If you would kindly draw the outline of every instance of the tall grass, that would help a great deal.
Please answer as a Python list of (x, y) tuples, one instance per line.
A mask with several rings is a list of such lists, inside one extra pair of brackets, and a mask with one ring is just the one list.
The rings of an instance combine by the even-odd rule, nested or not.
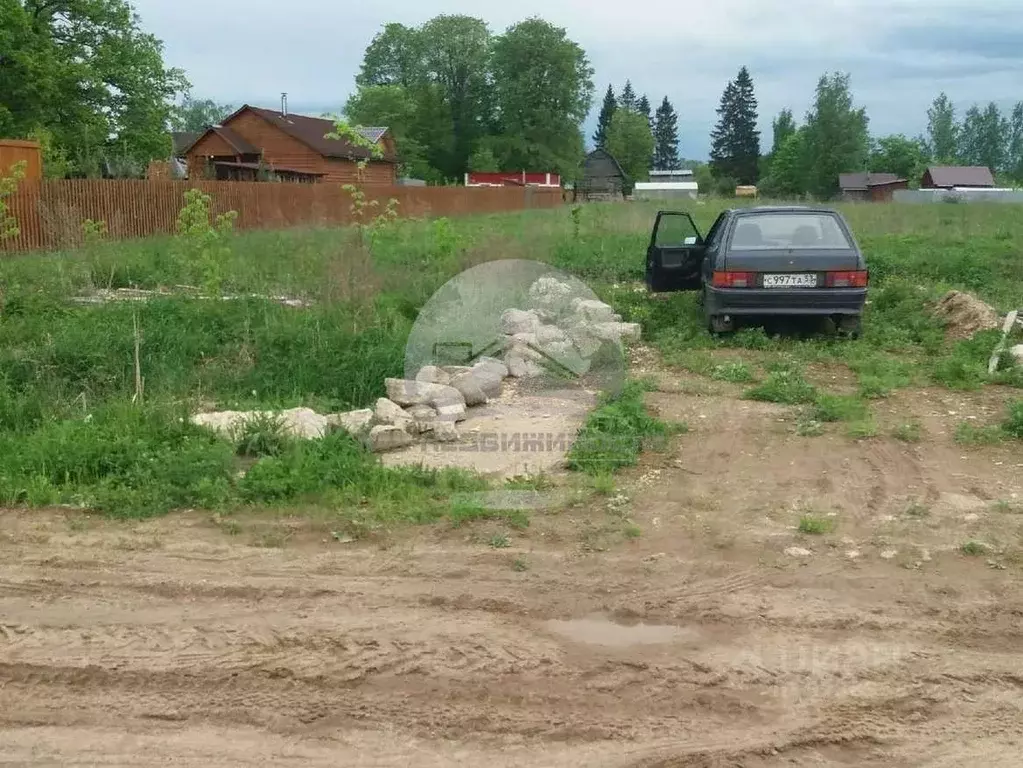
[[(998, 333), (950, 344), (928, 305), (950, 287), (972, 291), (1004, 312), (1023, 297), (1023, 218), (1012, 205), (858, 205), (842, 207), (870, 262), (872, 285), (862, 338), (856, 341), (772, 336), (753, 328), (724, 339), (713, 339), (703, 328), (701, 309), (692, 293), (653, 297), (637, 290), (655, 207), (642, 204), (585, 205), (574, 218), (569, 208), (447, 220), (400, 220), (368, 232), (332, 229), (245, 232), (231, 236), (218, 268), (221, 289), (232, 301), (200, 296), (203, 277), (171, 237), (129, 242), (97, 242), (75, 251), (0, 260), (0, 503), (79, 503), (126, 513), (218, 504), (290, 502), (310, 495), (371, 498), (384, 507), (400, 507), (400, 498), (428, 498), (426, 517), (435, 514), (435, 496), (456, 481), (433, 475), (389, 474), (357, 446), (335, 437), (316, 445), (288, 444), (257, 462), (240, 481), (234, 446), (187, 426), (180, 420), (198, 406), (231, 408), (311, 406), (323, 411), (364, 407), (381, 394), (384, 377), (402, 374), (406, 339), (420, 309), (436, 289), (471, 265), (512, 257), (542, 261), (581, 277), (628, 319), (643, 323), (644, 336), (672, 360), (693, 362), (695, 351), (727, 347), (781, 356), (797, 367), (768, 374), (753, 396), (807, 403), (817, 397), (797, 373), (815, 361), (842, 361), (857, 375), (863, 397), (884, 397), (894, 389), (922, 382), (965, 389), (993, 382), (1021, 386), (1023, 376), (1006, 369), (989, 378), (985, 363)], [(75, 304), (70, 297), (119, 286), (165, 290), (172, 295), (142, 303)], [(604, 410), (587, 429), (601, 431), (604, 421), (628, 432), (645, 433), (639, 412), (621, 402)], [(583, 469), (604, 459), (620, 466), (635, 461), (631, 447), (618, 456), (584, 455), (585, 440), (574, 460)], [(693, 205), (697, 223), (706, 231), (724, 204)], [(134, 405), (136, 326), (140, 372), (145, 379), (144, 403)], [(844, 419), (847, 405), (817, 400), (824, 417)], [(263, 296), (304, 298), (311, 305), (297, 309)], [(728, 369), (721, 378), (747, 382), (752, 372)]]

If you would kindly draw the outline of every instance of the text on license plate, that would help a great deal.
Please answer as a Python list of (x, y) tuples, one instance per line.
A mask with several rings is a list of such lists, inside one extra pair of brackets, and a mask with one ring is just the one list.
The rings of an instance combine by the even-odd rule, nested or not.
[(765, 274), (763, 277), (763, 287), (768, 288), (811, 287), (817, 286), (817, 275), (814, 273), (792, 273), (790, 274)]

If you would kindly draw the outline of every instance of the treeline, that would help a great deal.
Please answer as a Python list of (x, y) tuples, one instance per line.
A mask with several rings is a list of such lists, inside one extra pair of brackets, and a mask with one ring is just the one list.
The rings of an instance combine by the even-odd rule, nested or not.
[(927, 134), (911, 138), (903, 134), (871, 136), (865, 108), (855, 105), (848, 74), (832, 73), (820, 77), (811, 106), (799, 126), (790, 108), (783, 109), (772, 121), (772, 149), (762, 156), (757, 121), (757, 105), (751, 73), (743, 66), (735, 80), (728, 83), (720, 101), (718, 120), (713, 132), (710, 164), (697, 174), (703, 188), (729, 194), (739, 184), (757, 184), (764, 196), (832, 198), (838, 191), (839, 174), (859, 171), (890, 172), (917, 184), (929, 164), (986, 166), (1005, 184), (1023, 184), (1023, 102), (1018, 102), (1006, 117), (995, 103), (970, 107), (959, 121), (954, 103), (942, 92), (929, 108)]
[(620, 94), (617, 98), (612, 85), (607, 88), (598, 118), (597, 128), (592, 138), (595, 146), (607, 149), (617, 160), (630, 181), (644, 180), (651, 167), (658, 170), (674, 170), (682, 167), (679, 155), (678, 115), (666, 95), (655, 112), (651, 112), (651, 103), (645, 94), (637, 98), (631, 81), (627, 80)]
[(355, 124), (388, 126), (394, 135), (405, 173), (435, 183), (459, 180), (467, 170), (539, 169), (556, 171), (572, 179), (583, 157), (584, 141), (580, 126), (590, 110), (594, 94), (593, 71), (583, 49), (567, 37), (565, 30), (536, 17), (511, 25), (502, 35), (492, 35), (484, 20), (462, 15), (440, 15), (415, 28), (396, 23), (386, 25), (368, 46), (356, 81), (357, 89), (345, 105), (345, 117)]

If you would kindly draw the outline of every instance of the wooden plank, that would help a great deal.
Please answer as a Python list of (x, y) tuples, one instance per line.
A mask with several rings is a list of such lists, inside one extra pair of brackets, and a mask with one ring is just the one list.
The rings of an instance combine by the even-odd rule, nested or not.
[(1013, 310), (1007, 316), (1003, 325), (1002, 331), (1002, 335), (989, 361), (988, 371), (989, 375), (993, 375), (997, 370), (1001, 356), (1004, 352), (1007, 346), (1008, 337), (1019, 317), (1019, 310)]

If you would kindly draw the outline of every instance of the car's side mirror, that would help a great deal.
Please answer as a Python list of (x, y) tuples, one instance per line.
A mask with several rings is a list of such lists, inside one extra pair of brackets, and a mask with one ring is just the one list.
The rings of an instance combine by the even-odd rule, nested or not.
[(689, 236), (684, 239), (684, 245), (689, 246), (697, 244), (698, 238), (694, 236)]

